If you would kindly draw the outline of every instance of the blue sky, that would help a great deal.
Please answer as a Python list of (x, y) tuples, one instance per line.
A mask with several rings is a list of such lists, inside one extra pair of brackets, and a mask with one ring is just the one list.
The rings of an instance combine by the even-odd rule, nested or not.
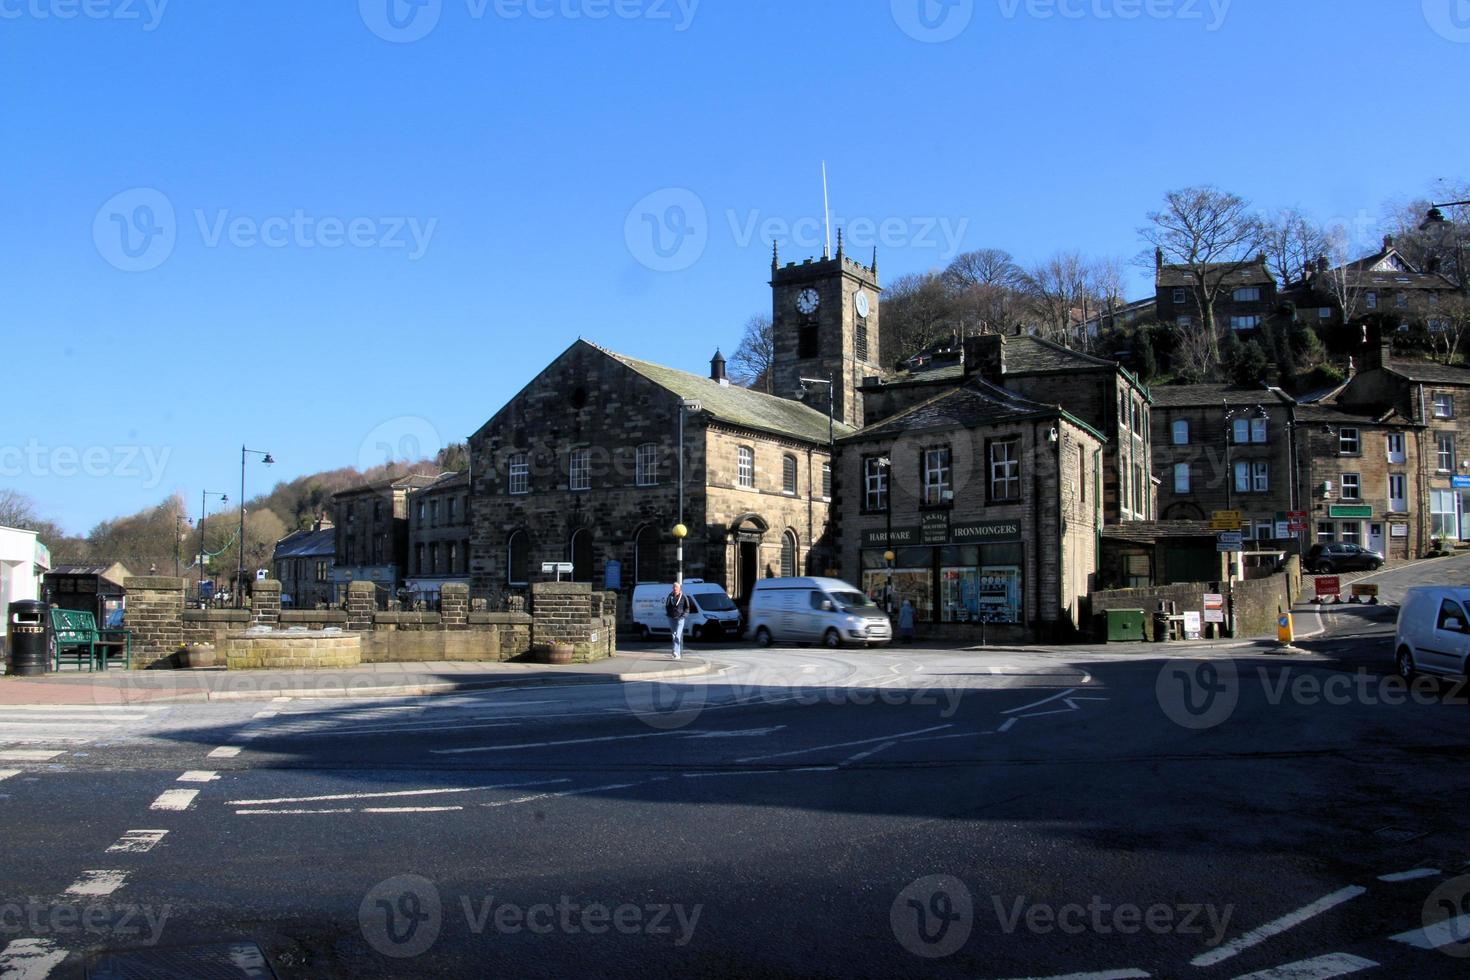
[(23, 353), (7, 355), (0, 477), (71, 531), (206, 486), (236, 494), (240, 443), (275, 453), (275, 469), (252, 469), (252, 485), (463, 438), (579, 334), (631, 354), (702, 372), (715, 346), (732, 349), (748, 316), (768, 308), (769, 234), (789, 258), (817, 252), (821, 160), (828, 161), (832, 210), (864, 251), (879, 239), (883, 278), (944, 265), (956, 250), (999, 245), (1029, 263), (1062, 248), (1133, 258), (1143, 217), (1170, 187), (1213, 182), (1268, 208), (1300, 206), (1322, 219), (1376, 218), (1385, 201), (1432, 193), (1437, 179), (1463, 179), (1470, 142), (1458, 98), (1470, 56), (1470, 12), (1460, 0), (734, 0), (422, 0), (220, 0), (0, 0), (0, 78), (4, 84), (4, 338)]

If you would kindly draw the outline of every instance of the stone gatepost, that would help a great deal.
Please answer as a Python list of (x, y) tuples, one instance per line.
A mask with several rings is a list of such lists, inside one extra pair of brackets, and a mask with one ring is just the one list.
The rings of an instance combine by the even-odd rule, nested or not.
[(594, 594), (589, 583), (544, 582), (532, 584), (532, 611), (533, 624), (532, 643), (535, 648), (546, 648), (559, 643), (571, 644), (574, 649), (574, 659), (578, 661), (597, 659), (605, 655), (604, 638), (600, 627), (601, 599), (597, 599), (594, 607)]
[(376, 611), (376, 586), (370, 581), (353, 581), (348, 584), (346, 603), (347, 620), (346, 627), (349, 631), (364, 632), (373, 630)]
[(126, 594), (124, 627), (133, 632), (133, 665), (142, 668), (169, 657), (183, 644), (183, 617), (186, 588), (185, 579), (165, 576), (131, 576), (123, 583)]
[(274, 580), (259, 580), (252, 583), (251, 625), (268, 627), (273, 630), (279, 627), (281, 607), (281, 582)]
[(464, 583), (446, 583), (441, 587), (440, 598), (440, 616), (443, 629), (453, 631), (467, 629), (469, 605), (469, 586)]

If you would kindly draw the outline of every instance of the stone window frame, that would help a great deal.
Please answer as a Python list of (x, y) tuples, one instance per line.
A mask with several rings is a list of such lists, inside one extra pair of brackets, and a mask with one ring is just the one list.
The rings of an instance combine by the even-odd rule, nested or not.
[(654, 442), (645, 442), (637, 446), (635, 450), (635, 484), (640, 487), (650, 487), (658, 485), (658, 444)]
[(585, 447), (570, 450), (568, 458), (568, 489), (572, 492), (586, 492), (591, 490), (591, 456), (590, 449)]
[(832, 464), (829, 460), (821, 464), (821, 499), (829, 502), (832, 498), (833, 481)]
[(1362, 437), (1360, 429), (1356, 427), (1343, 427), (1338, 430), (1337, 436), (1338, 440), (1338, 456), (1361, 456)]
[[(920, 505), (927, 507), (940, 507), (952, 504), (954, 488), (954, 456), (952, 447), (949, 443), (927, 445), (919, 450), (920, 494)], [(946, 492), (950, 494), (949, 498), (944, 497)], [(938, 479), (931, 482), (931, 476)]]
[[(1387, 507), (1389, 512), (1394, 513), (1406, 512), (1408, 503), (1408, 478), (1406, 473), (1398, 472), (1390, 472), (1387, 477)], [(1402, 492), (1399, 496), (1395, 496), (1394, 491), (1395, 481), (1398, 481)], [(1394, 506), (1395, 502), (1401, 503), (1399, 507)]]
[[(1339, 499), (1346, 500), (1362, 500), (1362, 478), (1359, 472), (1340, 472), (1339, 477)], [(1349, 480), (1353, 486), (1350, 494), (1349, 490)]]
[(737, 471), (736, 478), (737, 486), (744, 489), (754, 489), (755, 454), (754, 447), (742, 445), (737, 447)]
[(1455, 437), (1453, 432), (1437, 431), (1435, 435), (1436, 473), (1453, 473), (1455, 468)]
[[(1386, 455), (1388, 463), (1401, 464), (1406, 463), (1406, 438), (1403, 433), (1391, 432), (1386, 434)], [(1397, 441), (1398, 449), (1393, 448)]]
[[(1454, 407), (1454, 393), (1441, 391), (1432, 393), (1431, 402), (1433, 410), (1432, 417), (1436, 419), (1451, 419), (1455, 418)], [(1444, 408), (1443, 413), (1441, 409), (1442, 403)]]
[(886, 513), (891, 505), (889, 466), (884, 465), (882, 461), (885, 457), (881, 454), (863, 456), (863, 482), (862, 513)]
[(779, 561), (780, 565), (780, 574), (784, 577), (793, 577), (798, 574), (799, 544), (799, 539), (794, 529), (788, 528), (782, 532)]
[(1171, 424), (1171, 445), (1190, 445), (1190, 423), (1188, 419), (1176, 419)]
[(530, 491), (530, 465), (528, 453), (521, 452), (510, 455), (507, 472), (507, 486), (509, 495), (527, 495)]
[(1173, 492), (1177, 494), (1186, 494), (1191, 492), (1191, 485), (1192, 473), (1191, 464), (1187, 462), (1174, 463), (1173, 470)]
[(796, 457), (791, 454), (787, 453), (782, 456), (782, 493), (789, 496), (797, 496), (799, 480), (799, 469)]
[[(1021, 454), (1021, 438), (1019, 434), (1014, 434), (986, 439), (986, 504), (1013, 504), (1021, 501), (1023, 497)], [(1013, 451), (1008, 459), (996, 460), (996, 450), (1000, 447), (1011, 447)], [(998, 484), (1014, 485), (1014, 495), (997, 495)], [(1004, 473), (997, 479), (997, 464), (1014, 470), (1010, 473)]]
[[(524, 586), (529, 584), (530, 572), (530, 535), (525, 529), (515, 529), (507, 536), (505, 546), (506, 568), (506, 581), (509, 586)], [(523, 542), (526, 550), (525, 569), (525, 579), (515, 579), (515, 552), (518, 541)]]

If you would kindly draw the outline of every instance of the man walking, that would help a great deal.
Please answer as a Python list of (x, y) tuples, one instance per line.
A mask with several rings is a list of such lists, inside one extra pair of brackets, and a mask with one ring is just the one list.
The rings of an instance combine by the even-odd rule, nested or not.
[(670, 624), (672, 643), (672, 658), (679, 661), (682, 656), (682, 636), (686, 617), (691, 609), (690, 599), (682, 591), (681, 583), (676, 581), (671, 592), (665, 600), (665, 611)]

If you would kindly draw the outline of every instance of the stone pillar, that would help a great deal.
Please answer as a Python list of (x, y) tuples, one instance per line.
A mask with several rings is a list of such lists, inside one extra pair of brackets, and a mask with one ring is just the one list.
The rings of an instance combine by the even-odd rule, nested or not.
[(349, 631), (364, 632), (373, 630), (376, 611), (376, 590), (373, 582), (363, 581), (353, 581), (348, 584), (346, 604), (347, 620), (346, 626)]
[(604, 640), (599, 625), (602, 601), (594, 596), (589, 583), (542, 582), (532, 584), (533, 648), (546, 648), (558, 643), (568, 643), (574, 647), (574, 660), (583, 661), (600, 658), (604, 652), (598, 648)]
[(251, 625), (268, 627), (274, 630), (279, 627), (281, 607), (281, 582), (274, 580), (259, 580), (252, 583)]
[(124, 627), (133, 632), (133, 663), (135, 667), (144, 667), (170, 656), (183, 644), (183, 616), (186, 587), (184, 579), (164, 576), (130, 576), (124, 583), (126, 597)]
[(446, 583), (441, 587), (440, 598), (440, 612), (442, 628), (446, 630), (463, 630), (467, 628), (469, 597), (469, 585), (462, 583)]

